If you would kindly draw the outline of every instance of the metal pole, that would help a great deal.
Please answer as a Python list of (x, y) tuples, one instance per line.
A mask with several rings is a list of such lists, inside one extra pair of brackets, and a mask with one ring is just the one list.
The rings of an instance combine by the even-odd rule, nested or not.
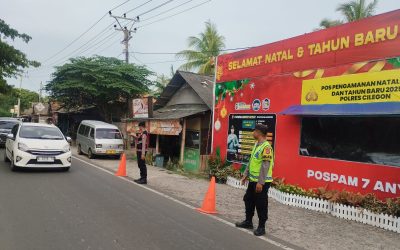
[(184, 162), (184, 152), (185, 148), (186, 134), (186, 118), (183, 118), (183, 122), (182, 135), (181, 140), (180, 157), (180, 163), (183, 164)]
[[(126, 13), (121, 16), (119, 16), (113, 15), (111, 11), (109, 11), (109, 15), (115, 19), (118, 24), (119, 28), (117, 28), (117, 25), (114, 25), (115, 30), (120, 31), (122, 31), (124, 34), (124, 39), (122, 42), (125, 46), (125, 48), (123, 52), (125, 53), (125, 62), (128, 63), (129, 63), (129, 41), (132, 37), (131, 34), (132, 32), (136, 32), (136, 28), (133, 28), (134, 24), (140, 20), (138, 15), (136, 18), (132, 18), (126, 17)], [(133, 23), (129, 29), (125, 26), (124, 28), (119, 21), (119, 19), (128, 20)]]
[(20, 108), (21, 104), (20, 106), (21, 102), (20, 104), (21, 100), (20, 100), (22, 85), (22, 74), (21, 74), (20, 78), (19, 93), (18, 98), (18, 102), (17, 106), (18, 104), (17, 117), (21, 116), (20, 115)]
[(124, 31), (124, 37), (125, 53), (125, 62), (128, 63), (129, 63), (129, 40), (130, 40), (129, 36), (129, 32), (126, 28)]
[(42, 95), (42, 82), (40, 82), (39, 96), (39, 102), (40, 104), (42, 97), (41, 99)]

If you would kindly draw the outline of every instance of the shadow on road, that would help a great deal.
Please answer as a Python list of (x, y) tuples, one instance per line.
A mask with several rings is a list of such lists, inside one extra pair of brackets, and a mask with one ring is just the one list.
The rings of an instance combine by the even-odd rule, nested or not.
[(16, 169), (15, 173), (32, 173), (34, 174), (39, 173), (43, 174), (41, 173), (67, 173), (71, 171), (72, 170), (66, 171), (65, 169), (59, 168), (21, 168), (17, 170)]

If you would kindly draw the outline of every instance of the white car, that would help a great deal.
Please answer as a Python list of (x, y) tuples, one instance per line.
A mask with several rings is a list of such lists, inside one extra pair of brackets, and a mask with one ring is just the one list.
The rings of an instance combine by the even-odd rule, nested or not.
[(66, 171), (68, 171), (71, 165), (72, 156), (69, 143), (71, 139), (69, 137), (65, 137), (59, 129), (53, 125), (34, 123), (17, 123), (12, 129), (11, 133), (7, 137), (5, 148), (4, 161), (11, 161), (11, 169), (14, 171), (20, 168), (61, 168)]

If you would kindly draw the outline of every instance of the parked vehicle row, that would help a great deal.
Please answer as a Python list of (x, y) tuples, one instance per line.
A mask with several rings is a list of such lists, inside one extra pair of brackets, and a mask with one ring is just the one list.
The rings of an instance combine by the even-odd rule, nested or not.
[[(24, 123), (17, 119), (9, 118), (0, 118), (0, 145), (5, 146), (4, 161), (10, 162), (12, 171), (14, 171), (20, 168), (60, 168), (66, 171), (70, 169), (72, 159), (72, 155), (70, 146), (71, 138), (65, 137), (58, 127), (52, 124), (30, 123)], [(78, 129), (76, 144), (78, 154), (87, 154), (89, 158), (93, 158), (97, 155), (102, 155), (119, 157), (124, 151), (123, 136), (119, 129), (114, 125), (99, 121), (83, 120)]]

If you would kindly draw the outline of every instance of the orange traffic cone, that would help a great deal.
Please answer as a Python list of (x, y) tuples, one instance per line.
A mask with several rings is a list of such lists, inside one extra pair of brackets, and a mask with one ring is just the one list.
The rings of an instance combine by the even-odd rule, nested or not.
[(215, 214), (217, 213), (216, 208), (216, 188), (215, 177), (213, 176), (210, 183), (208, 190), (203, 201), (202, 207), (197, 209), (198, 211), (209, 214)]
[(125, 153), (123, 153), (121, 159), (117, 172), (114, 174), (117, 176), (121, 176), (125, 177), (127, 176), (126, 171), (126, 158)]

